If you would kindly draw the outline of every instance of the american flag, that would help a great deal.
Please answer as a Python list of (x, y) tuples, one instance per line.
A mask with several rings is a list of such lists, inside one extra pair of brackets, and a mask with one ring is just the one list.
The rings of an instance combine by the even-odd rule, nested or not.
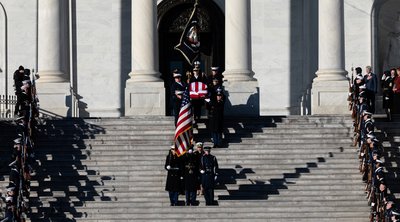
[(174, 141), (175, 141), (175, 149), (177, 153), (178, 156), (182, 156), (191, 145), (193, 139), (192, 126), (192, 117), (193, 119), (189, 94), (189, 90), (187, 89), (186, 89), (183, 95), (183, 97), (179, 114), (178, 120), (176, 126)]
[(201, 82), (192, 82), (190, 85), (190, 98), (193, 99), (200, 99), (204, 98), (207, 94), (208, 93), (207, 89), (207, 85)]

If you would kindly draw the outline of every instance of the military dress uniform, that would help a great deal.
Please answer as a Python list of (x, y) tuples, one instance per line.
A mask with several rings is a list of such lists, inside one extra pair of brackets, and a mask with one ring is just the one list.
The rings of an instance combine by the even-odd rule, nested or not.
[(209, 153), (210, 151), (210, 147), (206, 147), (204, 148), (205, 152), (201, 159), (200, 165), (201, 181), (202, 186), (204, 190), (204, 196), (206, 203), (207, 206), (215, 204), (214, 203), (214, 192), (216, 176), (218, 175), (218, 169), (219, 169), (218, 165), (217, 158)]
[(199, 166), (198, 159), (196, 155), (191, 148), (184, 156), (184, 182), (186, 201), (186, 205), (190, 205), (194, 206), (196, 203), (196, 193), (199, 185), (198, 184)]
[(165, 169), (168, 171), (165, 190), (169, 192), (169, 195), (171, 206), (177, 206), (179, 193), (183, 192), (182, 191), (182, 183), (183, 177), (182, 170), (183, 168), (181, 160), (179, 158), (173, 150), (170, 150), (168, 155), (166, 157), (165, 165)]
[(224, 118), (224, 106), (225, 102), (223, 92), (219, 91), (215, 94), (216, 95), (211, 97), (209, 104), (207, 104), (208, 110), (208, 116), (209, 122), (208, 127), (212, 137), (214, 145), (214, 149), (216, 147), (220, 147), (222, 142), (222, 137)]
[[(173, 110), (175, 118), (175, 127), (177, 122), (179, 115), (180, 108), (181, 106), (182, 98), (183, 94), (186, 89), (187, 85), (182, 81), (176, 81), (172, 84), (171, 89), (172, 100), (173, 106)], [(174, 78), (181, 78), (181, 74), (177, 73), (174, 73)]]

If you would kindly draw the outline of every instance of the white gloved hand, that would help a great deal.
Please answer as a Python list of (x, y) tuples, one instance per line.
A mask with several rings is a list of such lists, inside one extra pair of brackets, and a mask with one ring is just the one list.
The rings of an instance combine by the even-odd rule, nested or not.
[(180, 177), (181, 180), (183, 180), (183, 177)]
[(215, 176), (214, 179), (215, 182), (217, 180), (217, 176)]
[(169, 170), (171, 169), (170, 165), (167, 165), (166, 169)]
[(200, 170), (200, 173), (203, 174), (206, 172), (204, 170)]

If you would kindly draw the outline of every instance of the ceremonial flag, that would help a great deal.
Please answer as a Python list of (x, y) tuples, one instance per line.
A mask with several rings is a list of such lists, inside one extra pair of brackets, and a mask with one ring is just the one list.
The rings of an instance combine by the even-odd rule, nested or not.
[(203, 99), (207, 94), (208, 93), (207, 89), (207, 85), (205, 83), (199, 82), (192, 82), (190, 85), (190, 98), (193, 99)]
[(189, 92), (188, 87), (184, 92), (178, 119), (176, 126), (174, 141), (175, 143), (175, 150), (178, 156), (182, 156), (191, 145), (193, 139), (192, 126), (192, 110), (189, 96)]
[(181, 36), (179, 44), (175, 46), (175, 50), (177, 50), (181, 52), (184, 57), (188, 62), (191, 66), (193, 63), (199, 55), (200, 41), (200, 35), (199, 37), (200, 28), (198, 23), (197, 14), (197, 6), (198, 4), (196, 3), (189, 19)]

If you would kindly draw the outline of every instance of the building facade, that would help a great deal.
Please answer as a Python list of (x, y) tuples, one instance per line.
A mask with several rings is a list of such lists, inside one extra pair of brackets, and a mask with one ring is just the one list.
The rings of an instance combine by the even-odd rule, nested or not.
[[(400, 1), (394, 0), (198, 0), (200, 29), (202, 70), (208, 74), (211, 66), (221, 66), (225, 79), (224, 86), (227, 94), (226, 113), (230, 115), (283, 115), (338, 114), (347, 112), (347, 101), (348, 81), (346, 76), (351, 77), (352, 67), (371, 65), (377, 75), (387, 68), (400, 66), (399, 50), (400, 40)], [(196, 0), (32, 0), (0, 0), (0, 94), (13, 94), (13, 72), (20, 65), (33, 69), (39, 73), (38, 88), (41, 109), (62, 116), (100, 117), (111, 117), (145, 115), (171, 115), (170, 97), (171, 71), (178, 67), (184, 74), (190, 67), (173, 47), (177, 44)]]

